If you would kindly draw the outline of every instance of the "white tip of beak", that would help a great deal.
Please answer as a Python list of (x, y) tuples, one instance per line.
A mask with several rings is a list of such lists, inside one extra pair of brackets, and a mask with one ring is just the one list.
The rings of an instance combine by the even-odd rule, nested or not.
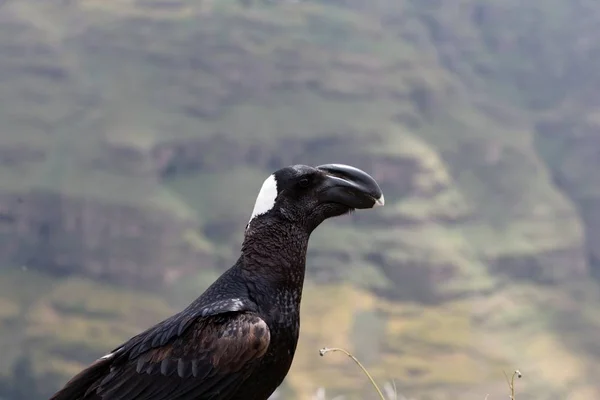
[(385, 200), (384, 201), (384, 196), (383, 194), (379, 197), (381, 198), (376, 199), (374, 206), (375, 207), (380, 206), (384, 206)]

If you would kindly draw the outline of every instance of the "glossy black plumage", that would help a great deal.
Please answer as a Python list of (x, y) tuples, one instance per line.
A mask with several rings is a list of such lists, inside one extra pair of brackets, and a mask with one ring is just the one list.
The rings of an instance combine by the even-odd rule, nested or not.
[(106, 356), (98, 360), (68, 382), (51, 400), (266, 400), (282, 382), (291, 366), (299, 334), (299, 314), (308, 242), (311, 232), (325, 219), (346, 213), (354, 208), (369, 208), (384, 201), (381, 192), (374, 180), (363, 172), (347, 166), (329, 165), (321, 169), (304, 166), (286, 167), (273, 175), (277, 191), (265, 189), (273, 199), (272, 208), (254, 207), (262, 212), (253, 216), (246, 230), (240, 258), (196, 300), (185, 309), (134, 337)]

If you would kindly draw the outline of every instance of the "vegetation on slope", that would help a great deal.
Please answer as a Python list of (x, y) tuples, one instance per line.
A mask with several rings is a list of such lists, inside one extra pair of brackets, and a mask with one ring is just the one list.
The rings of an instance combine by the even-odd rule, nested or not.
[[(12, 372), (27, 347), (40, 394), (46, 394), (76, 370), (133, 333), (184, 305), (236, 257), (243, 228), (260, 182), (276, 167), (293, 163), (348, 162), (371, 171), (383, 186), (387, 203), (381, 215), (356, 215), (322, 227), (312, 242), (301, 342), (293, 370), (283, 390), (303, 398), (325, 384), (332, 393), (368, 393), (352, 368), (333, 359), (321, 364), (316, 350), (330, 343), (352, 349), (378, 377), (395, 379), (403, 393), (431, 399), (484, 398), (486, 393), (506, 395), (499, 371), (519, 368), (528, 373), (521, 397), (593, 399), (598, 350), (593, 339), (599, 326), (597, 288), (587, 280), (599, 261), (593, 250), (600, 233), (592, 163), (599, 144), (590, 94), (598, 83), (592, 27), (599, 8), (582, 0), (569, 2), (375, 1), (242, 2), (227, 0), (197, 2), (119, 1), (42, 2), (25, 0), (6, 4), (0, 17), (0, 91), (6, 100), (0, 110), (0, 228), (0, 261), (6, 265), (32, 267), (42, 273), (3, 267), (0, 303), (0, 346), (11, 350), (1, 364), (5, 391), (14, 390)], [(572, 23), (584, 14), (586, 24)]]

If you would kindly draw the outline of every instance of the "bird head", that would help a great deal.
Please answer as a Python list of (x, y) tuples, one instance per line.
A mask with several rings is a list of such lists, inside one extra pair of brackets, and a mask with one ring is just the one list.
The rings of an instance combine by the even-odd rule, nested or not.
[(327, 164), (316, 167), (301, 165), (288, 166), (275, 172), (265, 180), (258, 194), (247, 229), (252, 225), (273, 217), (285, 220), (291, 223), (302, 226), (310, 232), (326, 219), (345, 214), (356, 209), (367, 209), (384, 205), (384, 197), (378, 183), (367, 173), (357, 168), (341, 164)]

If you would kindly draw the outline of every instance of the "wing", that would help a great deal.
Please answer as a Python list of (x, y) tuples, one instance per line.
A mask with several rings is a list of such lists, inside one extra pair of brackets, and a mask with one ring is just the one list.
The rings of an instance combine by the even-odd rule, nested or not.
[(219, 399), (226, 399), (243, 383), (266, 352), (270, 341), (270, 334), (267, 323), (252, 312), (231, 312), (197, 319), (181, 336), (176, 336), (162, 345), (154, 346), (138, 354), (136, 346), (120, 354), (113, 364), (109, 373), (93, 388), (95, 395), (104, 400), (195, 400), (207, 399), (217, 394)]
[[(270, 334), (267, 324), (255, 314), (255, 305), (246, 298), (230, 298), (218, 299), (218, 292), (213, 301), (202, 304), (202, 298), (192, 304), (185, 310), (142, 332), (91, 365), (72, 378), (62, 389), (52, 396), (50, 400), (59, 400), (144, 399), (185, 399), (189, 397), (173, 397), (169, 394), (152, 393), (152, 388), (158, 386), (175, 391), (181, 386), (199, 390), (210, 389), (211, 382), (222, 383), (228, 378), (234, 383), (227, 388), (235, 388), (235, 382), (240, 382), (252, 368), (254, 362), (261, 358), (269, 344)], [(134, 391), (137, 386), (141, 387), (139, 397), (128, 395), (126, 389)], [(127, 385), (128, 378), (132, 383)]]

